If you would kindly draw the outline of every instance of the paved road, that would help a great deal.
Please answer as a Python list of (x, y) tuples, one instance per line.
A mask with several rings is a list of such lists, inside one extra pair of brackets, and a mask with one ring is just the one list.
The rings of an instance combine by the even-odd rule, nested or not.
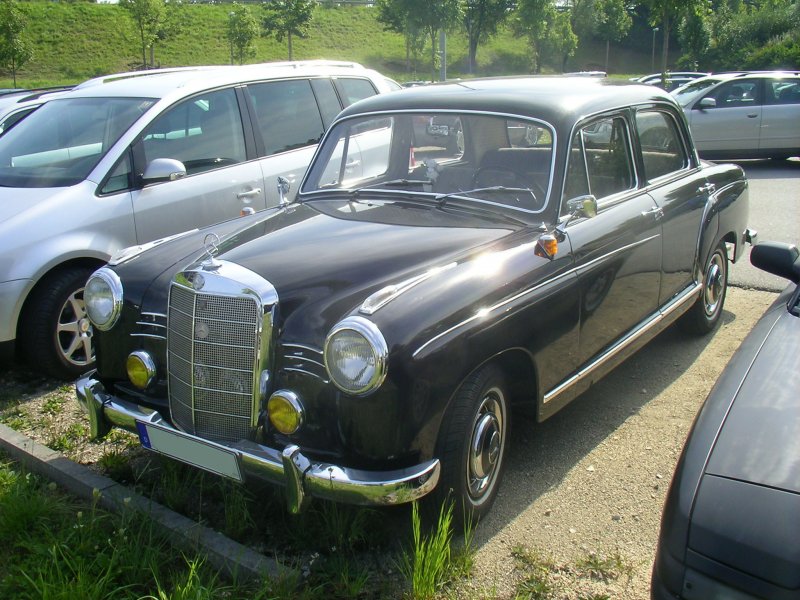
[[(750, 183), (750, 213), (749, 226), (758, 231), (760, 241), (776, 241), (800, 244), (800, 158), (786, 161), (759, 160), (737, 161), (745, 170)], [(749, 264), (749, 247), (744, 257), (731, 268), (730, 283), (738, 286), (771, 291), (780, 291), (787, 285), (785, 280), (756, 269)]]

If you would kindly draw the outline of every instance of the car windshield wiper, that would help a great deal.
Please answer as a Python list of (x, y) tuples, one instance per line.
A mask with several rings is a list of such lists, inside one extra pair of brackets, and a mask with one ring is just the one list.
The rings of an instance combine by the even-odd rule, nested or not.
[(384, 188), (387, 186), (395, 186), (401, 188), (423, 185), (430, 185), (434, 182), (429, 179), (417, 179), (399, 178), (397, 179), (366, 185), (352, 190), (351, 193), (356, 196), (363, 191), (371, 190), (379, 188)]
[(437, 209), (447, 212), (467, 212), (473, 214), (479, 214), (488, 218), (494, 221), (503, 222), (509, 222), (526, 227), (530, 227), (530, 223), (503, 212), (498, 211), (483, 207), (471, 203), (468, 205), (464, 204), (448, 206), (441, 204), (438, 205)]
[(435, 201), (441, 206), (445, 204), (448, 199), (459, 196), (467, 196), (487, 192), (491, 193), (500, 192), (508, 193), (506, 192), (520, 192), (529, 194), (535, 202), (537, 199), (535, 193), (529, 188), (512, 187), (502, 186), (488, 186), (490, 187), (477, 188), (469, 190), (451, 192), (435, 196)]

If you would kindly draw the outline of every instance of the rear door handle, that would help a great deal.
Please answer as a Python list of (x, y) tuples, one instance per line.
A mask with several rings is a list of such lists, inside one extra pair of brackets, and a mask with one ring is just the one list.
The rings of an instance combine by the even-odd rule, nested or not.
[(747, 118), (754, 118), (758, 117), (758, 114), (756, 113), (749, 113), (751, 114), (747, 114)]

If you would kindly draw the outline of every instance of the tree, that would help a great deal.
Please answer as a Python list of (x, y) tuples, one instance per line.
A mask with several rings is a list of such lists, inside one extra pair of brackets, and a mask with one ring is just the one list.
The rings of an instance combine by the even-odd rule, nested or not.
[(16, 75), (19, 68), (32, 57), (32, 51), (29, 44), (22, 36), (27, 24), (27, 14), (16, 0), (0, 0), (0, 68), (11, 71), (14, 88), (17, 84)]
[(163, 41), (175, 35), (183, 26), (180, 17), (180, 2), (174, 2), (168, 5), (164, 0), (119, 0), (119, 6), (128, 12), (134, 22), (142, 53), (142, 68), (148, 68), (148, 49), (150, 56), (149, 67), (155, 66), (154, 48), (157, 41)]
[(375, 4), (378, 22), (382, 23), (385, 31), (391, 31), (404, 35), (406, 55), (406, 71), (411, 73), (413, 59), (413, 72), (416, 77), (419, 55), (424, 47), (425, 37), (421, 22), (418, 16), (422, 11), (426, 10), (427, 0), (377, 0)]
[(632, 19), (628, 13), (624, 0), (596, 0), (595, 4), (596, 12), (596, 23), (595, 27), (597, 35), (606, 42), (606, 47), (605, 70), (609, 71), (609, 50), (611, 41), (618, 42), (626, 35), (630, 28), (632, 23)]
[(432, 2), (428, 2), (417, 17), (422, 28), (428, 35), (431, 46), (431, 78), (433, 81), (436, 77), (436, 68), (438, 63), (437, 56), (437, 38), (440, 30), (448, 31), (454, 28), (461, 18), (461, 9), (460, 0), (439, 0)]
[(673, 24), (680, 21), (681, 17), (689, 11), (694, 10), (697, 4), (704, 2), (706, 0), (647, 0), (645, 2), (650, 9), (651, 17), (651, 25), (655, 26), (660, 24), (662, 32), (662, 49), (661, 72), (665, 73), (667, 69), (669, 46), (669, 40)]
[(231, 64), (236, 60), (240, 64), (244, 63), (246, 59), (255, 55), (255, 49), (252, 41), (259, 35), (260, 31), (259, 23), (250, 11), (248, 7), (234, 2), (233, 9), (229, 14), (227, 34), (227, 38), (230, 44), (231, 52)]
[(468, 42), (468, 73), (473, 74), (476, 68), (476, 56), (479, 43), (485, 42), (497, 32), (498, 26), (504, 22), (512, 5), (512, 0), (465, 0), (463, 8), (463, 24), (467, 34)]
[(265, 15), (262, 21), (262, 25), (266, 35), (272, 35), (280, 43), (286, 36), (288, 43), (288, 59), (293, 60), (293, 35), (302, 38), (306, 36), (308, 30), (313, 17), (313, 9), (316, 4), (315, 0), (273, 0), (264, 4)]
[(512, 28), (517, 36), (527, 38), (530, 47), (532, 72), (537, 73), (541, 71), (541, 62), (540, 58), (542, 43), (546, 34), (548, 23), (552, 21), (555, 10), (552, 0), (519, 0), (517, 9), (512, 21)]
[(704, 6), (698, 5), (695, 10), (690, 11), (684, 18), (679, 27), (679, 40), (684, 53), (678, 61), (678, 66), (685, 69), (697, 71), (710, 45), (711, 37)]

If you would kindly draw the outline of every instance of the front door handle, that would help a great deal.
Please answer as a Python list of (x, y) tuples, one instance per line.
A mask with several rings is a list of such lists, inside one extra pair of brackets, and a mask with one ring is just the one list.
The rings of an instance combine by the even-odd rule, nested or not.
[(716, 185), (712, 183), (706, 183), (698, 188), (697, 191), (700, 195), (707, 194), (709, 195), (712, 194), (716, 191)]
[(652, 215), (657, 221), (664, 217), (664, 213), (661, 207), (656, 206), (648, 210), (642, 212), (642, 216)]
[(254, 188), (254, 189), (244, 192), (237, 193), (237, 199), (244, 199), (253, 197), (261, 194), (261, 188)]
[(755, 118), (759, 115), (756, 113), (749, 113), (751, 114), (747, 114), (747, 118)]

